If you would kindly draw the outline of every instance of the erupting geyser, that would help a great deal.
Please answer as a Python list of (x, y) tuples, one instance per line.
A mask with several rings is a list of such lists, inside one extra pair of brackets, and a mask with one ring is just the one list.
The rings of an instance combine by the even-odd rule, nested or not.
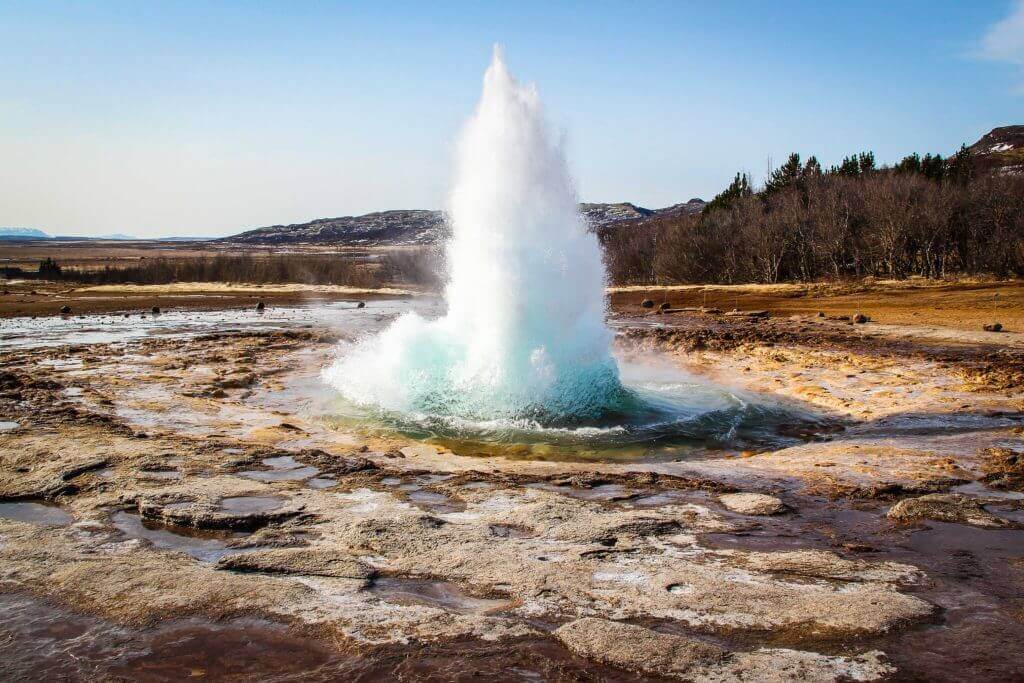
[(456, 178), (448, 209), (452, 236), (446, 247), (450, 278), (446, 291), (447, 314), (431, 321), (412, 313), (404, 314), (380, 335), (359, 344), (324, 373), (325, 379), (350, 400), (390, 411), (471, 421), (526, 421), (544, 424), (582, 424), (619, 410), (628, 399), (610, 351), (611, 334), (605, 325), (604, 271), (599, 246), (578, 212), (578, 201), (562, 148), (548, 129), (536, 88), (518, 83), (507, 70), (501, 52), (496, 47), (476, 111), (466, 125), (457, 150)]

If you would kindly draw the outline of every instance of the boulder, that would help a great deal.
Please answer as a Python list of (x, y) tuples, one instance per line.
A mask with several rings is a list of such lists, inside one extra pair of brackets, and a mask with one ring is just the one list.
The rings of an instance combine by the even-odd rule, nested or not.
[(763, 516), (778, 514), (785, 509), (785, 505), (779, 498), (765, 494), (753, 493), (733, 493), (720, 495), (718, 499), (721, 504), (731, 511), (741, 514)]

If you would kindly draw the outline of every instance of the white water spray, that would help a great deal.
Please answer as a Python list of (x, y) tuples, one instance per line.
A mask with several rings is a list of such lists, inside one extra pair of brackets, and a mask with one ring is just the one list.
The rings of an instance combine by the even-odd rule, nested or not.
[(351, 401), (399, 413), (474, 421), (525, 421), (560, 424), (591, 421), (617, 409), (626, 398), (610, 350), (611, 334), (605, 325), (604, 271), (599, 246), (578, 212), (578, 201), (562, 148), (549, 132), (535, 87), (518, 83), (508, 71), (498, 48), (484, 77), (482, 98), (464, 130), (457, 151), (456, 179), (449, 206), (452, 237), (446, 247), (451, 277), (446, 289), (447, 315), (431, 322), (409, 312), (376, 337), (363, 341), (323, 373), (326, 380)]

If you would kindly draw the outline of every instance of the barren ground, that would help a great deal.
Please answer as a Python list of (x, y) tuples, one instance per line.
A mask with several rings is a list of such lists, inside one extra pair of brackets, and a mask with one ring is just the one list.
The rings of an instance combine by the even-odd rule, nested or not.
[[(788, 447), (713, 447), (683, 457), (571, 458), (430, 440), (334, 421), (323, 408), (318, 372), (341, 342), (385, 325), (406, 303), (359, 292), (263, 287), (254, 292), (223, 287), (58, 291), (40, 283), (17, 283), (0, 304), (0, 452), (0, 661), (15, 680), (38, 678), (175, 680), (190, 676), (233, 679), (630, 680), (1017, 680), (1024, 665), (1019, 643), (1024, 634), (1024, 328), (1021, 283), (876, 283), (854, 286), (707, 288), (707, 307), (768, 310), (767, 319), (688, 311), (659, 314), (638, 306), (643, 297), (681, 309), (705, 305), (703, 288), (614, 290), (612, 318), (622, 354), (653, 352), (708, 381), (790, 401), (821, 417), (815, 428), (795, 431)], [(265, 317), (231, 307), (251, 308), (256, 297), (267, 302)], [(31, 320), (67, 304), (73, 315)], [(866, 325), (835, 318), (859, 312), (872, 317)], [(995, 315), (1008, 332), (982, 332)]]

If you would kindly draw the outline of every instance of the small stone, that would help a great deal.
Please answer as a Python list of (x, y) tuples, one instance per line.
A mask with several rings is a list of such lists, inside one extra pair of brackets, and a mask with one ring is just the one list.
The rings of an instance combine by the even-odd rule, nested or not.
[(72, 310), (70, 306), (66, 305), (63, 305), (59, 310), (60, 313), (65, 315), (70, 314)]
[(361, 309), (365, 307), (366, 306), (365, 302), (361, 301), (359, 302), (358, 302), (356, 307), (359, 309)]
[(996, 322), (991, 324), (987, 324), (983, 326), (984, 331), (993, 332), (1002, 332), (1003, 327), (1000, 323)]
[(663, 311), (671, 308), (671, 304), (668, 302), (663, 302), (659, 307), (659, 309)]
[(862, 324), (866, 323), (870, 321), (870, 317), (866, 315), (861, 313), (857, 313), (853, 318), (853, 322), (857, 324)]
[(259, 301), (256, 306), (255, 310), (260, 312), (264, 311), (266, 307), (264, 302), (263, 301)]
[(646, 308), (653, 308), (655, 304), (652, 300), (648, 299), (644, 299), (641, 303), (641, 307)]
[(777, 497), (756, 493), (734, 493), (720, 495), (718, 501), (729, 510), (740, 514), (764, 516), (778, 514), (786, 508), (783, 502)]
[(161, 313), (161, 309), (157, 306), (152, 306), (151, 311), (154, 315), (159, 314)]

